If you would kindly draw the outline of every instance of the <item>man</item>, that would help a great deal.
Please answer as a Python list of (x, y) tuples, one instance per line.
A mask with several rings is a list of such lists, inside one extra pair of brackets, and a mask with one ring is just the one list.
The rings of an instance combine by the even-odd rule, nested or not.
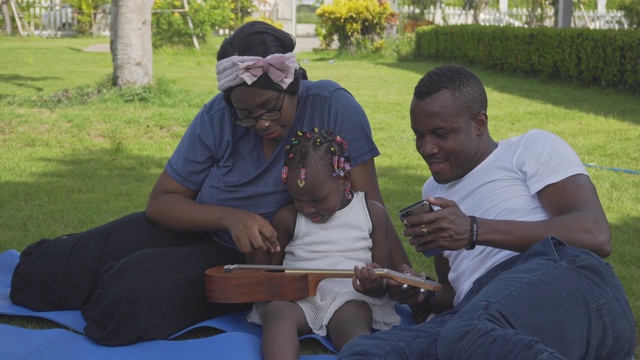
[(489, 135), (486, 91), (477, 76), (464, 67), (449, 65), (432, 69), (417, 83), (410, 109), (411, 126), (416, 138), (416, 148), (428, 165), (432, 175), (423, 188), (423, 195), (437, 211), (407, 218), (405, 233), (416, 250), (422, 252), (439, 248), (445, 250), (433, 259), (443, 290), (429, 294), (421, 294), (416, 290), (390, 286), (390, 296), (403, 303), (408, 303), (417, 317), (433, 311), (444, 311), (430, 320), (411, 327), (401, 327), (354, 339), (345, 346), (338, 357), (342, 359), (627, 359), (632, 358), (635, 342), (635, 324), (624, 290), (608, 264), (601, 260), (611, 253), (610, 229), (595, 188), (576, 153), (560, 138), (546, 131), (533, 130), (512, 139), (496, 142)]

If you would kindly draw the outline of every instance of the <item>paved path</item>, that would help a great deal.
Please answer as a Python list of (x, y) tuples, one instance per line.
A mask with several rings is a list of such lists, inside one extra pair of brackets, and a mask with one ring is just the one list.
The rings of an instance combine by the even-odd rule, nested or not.
[(296, 40), (296, 44), (295, 53), (306, 52), (311, 51), (316, 48), (320, 48), (320, 42), (318, 38), (316, 37), (297, 37)]
[(83, 51), (88, 52), (110, 52), (110, 45), (108, 44), (96, 44), (88, 46), (84, 49), (83, 50)]

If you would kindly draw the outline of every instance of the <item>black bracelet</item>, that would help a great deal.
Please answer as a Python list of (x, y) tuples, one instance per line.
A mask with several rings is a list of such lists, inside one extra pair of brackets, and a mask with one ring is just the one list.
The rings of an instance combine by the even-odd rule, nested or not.
[(477, 218), (474, 216), (469, 216), (471, 223), (471, 239), (467, 245), (465, 247), (466, 250), (471, 250), (475, 248), (477, 244), (478, 226), (477, 222)]

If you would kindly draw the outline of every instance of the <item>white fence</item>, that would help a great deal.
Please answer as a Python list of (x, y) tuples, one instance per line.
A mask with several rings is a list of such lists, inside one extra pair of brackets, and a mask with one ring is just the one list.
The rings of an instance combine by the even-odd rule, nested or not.
[[(505, 12), (501, 12), (496, 9), (487, 8), (477, 14), (477, 22), (474, 18), (474, 14), (472, 10), (468, 11), (458, 7), (441, 6), (428, 8), (425, 14), (425, 19), (439, 25), (449, 25), (472, 24), (507, 26), (527, 26), (529, 17), (529, 10), (524, 8), (512, 8)], [(610, 11), (603, 13), (592, 10), (586, 11), (583, 9), (574, 9), (572, 19), (572, 27), (577, 28), (606, 29), (627, 29), (628, 25), (626, 20), (622, 11)], [(554, 27), (554, 18), (553, 9), (545, 10), (541, 26)], [(411, 12), (411, 9), (403, 9), (403, 12)]]
[(28, 27), (31, 32), (39, 36), (48, 37), (54, 37), (67, 36), (75, 34), (74, 28), (77, 24), (77, 20), (72, 7), (65, 4), (57, 4), (51, 3), (49, 4), (38, 4), (29, 10), (30, 13)]
[[(19, 12), (21, 32), (45, 37), (56, 37), (76, 35), (77, 18), (74, 9), (60, 0), (17, 0), (19, 7), (26, 10)], [(428, 8), (424, 18), (440, 25), (448, 24), (452, 25), (477, 23), (482, 25), (517, 26), (527, 26), (530, 12), (524, 8), (511, 8), (506, 12), (488, 8), (478, 13), (475, 20), (473, 11), (468, 11), (458, 7), (441, 6)], [(622, 11), (609, 11), (605, 13), (580, 8), (573, 11), (572, 22), (572, 27), (579, 28), (604, 29), (628, 29), (627, 22)], [(109, 36), (109, 13), (107, 5), (95, 14), (95, 20), (92, 26), (93, 36)], [(552, 9), (547, 9), (543, 17), (542, 26), (553, 27), (554, 18)], [(262, 11), (273, 11), (272, 7), (265, 8), (266, 1), (260, 1)], [(415, 10), (409, 8), (405, 8), (400, 11), (406, 14)]]
[[(23, 35), (30, 34), (45, 37), (56, 37), (71, 36), (77, 33), (75, 29), (78, 24), (76, 10), (69, 5), (62, 3), (62, 0), (19, 0), (15, 2), (18, 10), (19, 24), (19, 29)], [(95, 15), (95, 20), (92, 25), (93, 35), (109, 36), (108, 23), (109, 19), (108, 5), (91, 15)]]

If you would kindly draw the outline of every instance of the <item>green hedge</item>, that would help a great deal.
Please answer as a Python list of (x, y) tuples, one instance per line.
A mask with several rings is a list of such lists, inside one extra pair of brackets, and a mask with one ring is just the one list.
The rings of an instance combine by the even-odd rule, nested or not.
[(529, 28), (471, 25), (457, 25), (455, 26), (435, 26), (419, 28), (416, 32), (415, 56), (419, 58), (467, 62), (486, 66), (496, 70), (512, 73), (519, 73), (572, 82), (585, 86), (598, 86), (640, 93), (640, 30), (599, 30), (564, 28)]

